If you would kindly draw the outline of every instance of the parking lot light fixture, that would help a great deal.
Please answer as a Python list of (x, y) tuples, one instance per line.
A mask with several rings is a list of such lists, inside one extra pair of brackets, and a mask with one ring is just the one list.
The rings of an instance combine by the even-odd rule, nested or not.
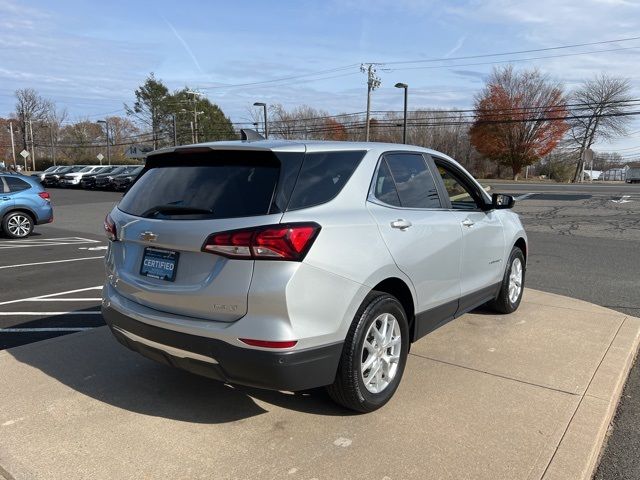
[(407, 144), (407, 117), (408, 95), (408, 85), (405, 83), (399, 83), (401, 82), (395, 84), (395, 87), (404, 89), (404, 109), (403, 132), (403, 144)]
[(267, 108), (267, 104), (263, 102), (256, 102), (252, 105), (260, 107), (263, 107), (264, 123), (264, 136), (266, 140), (268, 137), (268, 129)]

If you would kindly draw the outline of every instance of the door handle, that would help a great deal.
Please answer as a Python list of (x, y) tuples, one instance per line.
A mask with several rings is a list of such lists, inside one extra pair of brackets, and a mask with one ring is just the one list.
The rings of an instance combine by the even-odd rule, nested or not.
[(473, 227), (475, 224), (476, 223), (467, 218), (463, 222), (462, 220), (462, 225), (469, 228)]
[(404, 230), (412, 226), (412, 224), (410, 221), (402, 219), (398, 219), (398, 220), (393, 221), (390, 223), (391, 227), (397, 229)]
[(10, 200), (10, 197), (1, 197), (1, 200), (6, 201)]

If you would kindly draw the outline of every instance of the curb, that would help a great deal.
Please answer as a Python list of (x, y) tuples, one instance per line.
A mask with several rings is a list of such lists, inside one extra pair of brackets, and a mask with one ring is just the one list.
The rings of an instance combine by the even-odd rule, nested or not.
[(610, 425), (616, 413), (623, 389), (637, 354), (640, 341), (640, 318), (626, 317), (614, 337), (579, 404), (543, 476), (543, 480), (592, 479), (598, 466)]

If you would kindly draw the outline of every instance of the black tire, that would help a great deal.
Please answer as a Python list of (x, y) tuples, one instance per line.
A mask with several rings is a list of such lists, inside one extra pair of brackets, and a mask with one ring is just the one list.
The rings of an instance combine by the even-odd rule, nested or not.
[[(328, 394), (337, 403), (349, 409), (359, 412), (366, 413), (376, 410), (386, 404), (394, 394), (397, 389), (402, 377), (406, 363), (410, 343), (408, 321), (404, 309), (398, 300), (391, 295), (381, 292), (373, 291), (365, 299), (355, 316), (346, 338), (335, 381), (332, 385), (327, 387)], [(365, 337), (372, 323), (377, 320), (380, 314), (389, 313), (395, 317), (401, 336), (399, 359), (395, 375), (385, 388), (378, 393), (373, 393), (367, 389), (361, 374), (361, 369)]]
[[(500, 291), (495, 300), (489, 303), (489, 306), (496, 311), (500, 313), (508, 314), (517, 310), (520, 304), (524, 290), (526, 274), (526, 266), (524, 254), (520, 248), (514, 247), (511, 252), (501, 285)], [(516, 300), (512, 302), (509, 296), (509, 285), (511, 273), (516, 259), (519, 260), (522, 270), (522, 278), (520, 291)]]
[[(7, 214), (2, 221), (2, 229), (5, 235), (15, 239), (28, 237), (32, 233), (34, 226), (34, 222), (32, 218), (29, 214), (19, 211), (15, 211)], [(19, 222), (22, 226), (19, 228), (16, 227), (15, 222)]]

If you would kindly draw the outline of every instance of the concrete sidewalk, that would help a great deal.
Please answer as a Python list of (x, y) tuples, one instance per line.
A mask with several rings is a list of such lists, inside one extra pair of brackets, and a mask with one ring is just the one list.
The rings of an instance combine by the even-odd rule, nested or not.
[(584, 302), (528, 289), (519, 312), (503, 317), (480, 311), (457, 319), (413, 345), (404, 379), (394, 399), (384, 408), (369, 415), (353, 415), (331, 404), (322, 390), (295, 395), (228, 386), (153, 363), (121, 347), (104, 328), (0, 352), (0, 475), (12, 479), (225, 479), (230, 478), (353, 479), (589, 479), (640, 339), (640, 320)]

